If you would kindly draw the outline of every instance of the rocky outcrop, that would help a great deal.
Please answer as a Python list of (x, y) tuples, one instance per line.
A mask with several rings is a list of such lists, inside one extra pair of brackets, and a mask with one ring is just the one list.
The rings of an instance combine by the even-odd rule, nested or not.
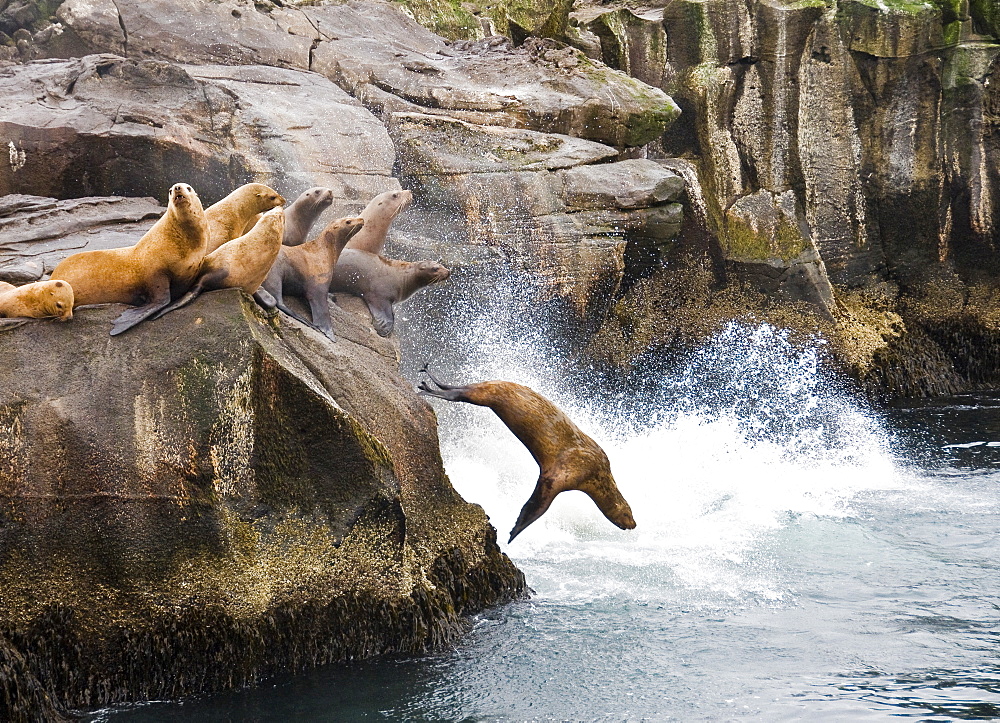
[(0, 198), (0, 281), (17, 284), (34, 282), (51, 272), (57, 263), (71, 253), (84, 250), (122, 247), (134, 244), (165, 210), (152, 198), (93, 197), (61, 201), (53, 198), (15, 194), (9, 194)]
[(206, 205), (222, 197), (234, 187), (253, 179), (281, 189), (290, 198), (312, 185), (333, 187), (340, 202), (330, 213), (353, 210), (378, 193), (399, 186), (391, 176), (395, 152), (383, 125), (355, 100), (334, 84), (313, 73), (264, 67), (182, 66), (160, 61), (129, 60), (107, 54), (76, 59), (15, 65), (0, 71), (0, 141), (9, 151), (10, 163), (0, 163), (0, 194), (21, 193), (68, 199), (88, 195), (161, 196), (180, 178), (195, 186)]
[(418, 205), (430, 210), (409, 223), (409, 230), (425, 238), (440, 236), (442, 209), (464, 220), (464, 233), (445, 234), (445, 242), (430, 247), (447, 262), (484, 257), (477, 250), (493, 251), (482, 263), (491, 264), (498, 256), (523, 260), (541, 283), (542, 299), (564, 299), (575, 318), (591, 331), (604, 316), (622, 281), (628, 245), (655, 253), (681, 230), (682, 209), (676, 201), (685, 184), (678, 174), (653, 161), (641, 159), (593, 164), (616, 157), (615, 149), (576, 138), (521, 130), (480, 126), (428, 114), (394, 114), (389, 128), (399, 150), (399, 164), (404, 182), (415, 190)]
[[(998, 382), (1000, 375), (980, 363), (967, 373), (963, 359), (979, 340), (989, 344), (993, 322), (978, 300), (998, 285), (998, 175), (989, 161), (997, 143), (993, 109), (999, 45), (992, 3), (959, 0), (919, 3), (910, 2), (743, 0), (736, 2), (678, 0), (660, 8), (576, 3), (571, 18), (583, 37), (596, 38), (603, 61), (671, 94), (685, 112), (648, 155), (685, 156), (693, 171), (688, 180), (688, 217), (711, 238), (686, 251), (706, 254), (695, 265), (711, 271), (715, 290), (735, 284), (760, 300), (748, 304), (746, 313), (781, 313), (773, 302), (807, 302), (821, 318), (837, 320), (831, 336), (868, 341), (834, 347), (842, 362), (875, 393), (921, 394)], [(657, 274), (663, 286), (652, 296), (673, 295), (685, 281)], [(931, 314), (941, 287), (963, 291)], [(739, 309), (718, 299), (719, 324)], [(818, 317), (808, 315), (796, 323), (816, 330)], [(664, 342), (688, 334), (661, 328)], [(712, 305), (694, 284), (690, 296)], [(577, 45), (593, 53), (592, 39)], [(872, 357), (872, 342), (885, 353)]]
[(365, 318), (334, 306), (337, 343), (287, 318), (269, 317), (238, 290), (205, 295), (189, 307), (112, 339), (106, 333), (119, 307), (79, 310), (71, 324), (36, 322), (0, 334), (3, 363), (0, 399), (0, 493), (4, 505), (0, 530), (0, 636), (8, 665), (23, 671), (24, 697), (36, 683), (62, 709), (184, 695), (250, 683), (280, 671), (390, 652), (413, 652), (444, 644), (463, 629), (462, 615), (523, 595), (524, 578), (500, 551), (482, 509), (459, 498), (443, 473), (432, 409), (396, 376), (396, 347), (372, 333)]

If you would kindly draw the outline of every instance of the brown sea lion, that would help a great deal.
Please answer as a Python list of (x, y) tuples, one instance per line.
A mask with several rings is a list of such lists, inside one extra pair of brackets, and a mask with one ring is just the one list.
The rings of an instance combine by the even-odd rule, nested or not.
[(421, 394), (453, 401), (461, 401), (491, 408), (527, 448), (539, 466), (540, 474), (533, 492), (521, 510), (510, 536), (510, 542), (548, 509), (556, 495), (567, 490), (580, 490), (590, 496), (607, 519), (621, 529), (633, 529), (636, 525), (629, 505), (618, 489), (611, 472), (609, 460), (601, 447), (575, 425), (565, 414), (546, 398), (525, 386), (505, 381), (490, 381), (461, 386), (444, 385), (434, 378), (425, 365), (423, 370), (437, 389), (425, 381), (418, 386)]
[(52, 274), (52, 280), (66, 280), (73, 286), (75, 306), (108, 303), (122, 303), (138, 306), (123, 313), (114, 323), (110, 335), (117, 335), (148, 318), (186, 292), (195, 281), (206, 252), (208, 237), (208, 225), (200, 199), (190, 185), (179, 183), (171, 187), (167, 211), (133, 247), (88, 251), (71, 255), (58, 264)]
[(384, 257), (378, 254), (346, 247), (341, 254), (330, 283), (330, 291), (348, 293), (361, 297), (365, 302), (372, 316), (373, 327), (380, 336), (386, 337), (392, 332), (394, 325), (394, 304), (404, 301), (419, 289), (447, 279), (451, 271), (442, 265), (431, 261), (408, 262)]
[[(197, 281), (185, 295), (155, 315), (154, 319), (188, 304), (203, 292), (231, 288), (240, 288), (247, 293), (255, 296), (275, 261), (281, 248), (284, 224), (284, 210), (279, 207), (265, 212), (258, 223), (246, 234), (224, 244), (206, 257), (202, 263)], [(257, 301), (270, 309), (275, 305), (269, 295)]]
[(41, 318), (54, 317), (61, 321), (67, 321), (73, 317), (74, 293), (70, 283), (60, 280), (50, 280), (31, 283), (18, 287), (0, 281), (0, 317), (9, 318)]
[[(326, 334), (329, 338), (334, 339), (328, 296), (330, 282), (342, 251), (349, 240), (363, 228), (364, 220), (360, 217), (346, 217), (335, 220), (325, 227), (318, 237), (304, 244), (296, 246), (282, 246), (275, 262), (263, 283), (264, 290), (274, 297), (277, 308)], [(311, 323), (303, 319), (285, 305), (284, 294), (302, 297), (309, 303), (312, 317)]]
[(376, 254), (381, 253), (385, 245), (389, 229), (395, 218), (411, 204), (413, 196), (410, 190), (397, 190), (383, 193), (373, 198), (362, 212), (361, 216), (366, 221), (363, 230), (354, 237), (348, 244), (347, 248), (356, 249)]
[(208, 207), (204, 212), (209, 226), (209, 240), (206, 253), (212, 253), (223, 244), (242, 235), (247, 224), (259, 214), (272, 208), (284, 205), (285, 199), (270, 187), (259, 183), (249, 183), (238, 188), (224, 198)]

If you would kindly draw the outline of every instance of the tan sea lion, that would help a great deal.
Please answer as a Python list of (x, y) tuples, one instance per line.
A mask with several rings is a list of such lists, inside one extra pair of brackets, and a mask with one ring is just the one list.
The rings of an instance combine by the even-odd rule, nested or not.
[(341, 254), (330, 282), (330, 291), (348, 293), (361, 297), (365, 302), (372, 316), (373, 327), (380, 336), (387, 337), (394, 327), (394, 304), (404, 301), (421, 288), (447, 279), (451, 271), (442, 265), (431, 261), (408, 262), (384, 257), (378, 254), (346, 247)]
[(521, 510), (510, 536), (510, 542), (548, 509), (556, 495), (566, 490), (580, 490), (590, 496), (607, 519), (622, 529), (633, 529), (636, 525), (629, 505), (618, 489), (611, 472), (609, 460), (601, 447), (582, 431), (559, 409), (549, 400), (525, 386), (507, 381), (490, 381), (461, 386), (444, 385), (433, 377), (426, 366), (422, 369), (437, 388), (424, 381), (418, 386), (421, 394), (453, 401), (459, 401), (490, 407), (530, 452), (540, 468), (540, 474), (533, 492)]
[[(224, 244), (205, 258), (201, 266), (198, 279), (185, 295), (155, 315), (154, 319), (188, 304), (203, 292), (231, 288), (240, 288), (247, 293), (255, 295), (274, 263), (281, 248), (284, 224), (284, 210), (279, 207), (265, 212), (258, 223), (246, 234)], [(270, 308), (274, 306), (273, 300), (268, 296), (257, 301)]]
[(209, 225), (209, 240), (206, 253), (212, 253), (223, 244), (242, 235), (247, 224), (259, 214), (272, 208), (284, 205), (285, 201), (283, 197), (268, 186), (258, 183), (249, 183), (238, 188), (224, 198), (205, 209), (205, 215)]
[[(346, 217), (335, 220), (325, 227), (318, 237), (304, 244), (296, 246), (282, 246), (275, 262), (263, 283), (264, 290), (274, 297), (277, 308), (326, 334), (329, 338), (334, 339), (328, 296), (330, 282), (342, 251), (349, 240), (364, 227), (364, 220), (360, 217)], [(312, 319), (311, 323), (301, 318), (284, 304), (285, 293), (304, 298), (310, 305)]]
[(381, 253), (385, 245), (389, 229), (395, 218), (411, 204), (413, 196), (410, 190), (397, 190), (383, 193), (373, 198), (362, 212), (361, 216), (366, 221), (363, 230), (354, 237), (348, 244), (347, 248), (356, 249), (376, 254)]
[(50, 280), (31, 283), (18, 287), (0, 281), (0, 317), (11, 318), (41, 318), (54, 317), (61, 321), (67, 321), (73, 317), (74, 293), (69, 282), (60, 280)]
[(167, 211), (134, 246), (115, 249), (87, 251), (71, 255), (58, 264), (52, 274), (52, 279), (68, 281), (73, 286), (75, 306), (109, 303), (122, 303), (139, 306), (123, 313), (114, 323), (110, 335), (119, 334), (151, 316), (187, 291), (197, 278), (208, 240), (208, 226), (200, 199), (190, 185), (181, 183), (171, 186)]

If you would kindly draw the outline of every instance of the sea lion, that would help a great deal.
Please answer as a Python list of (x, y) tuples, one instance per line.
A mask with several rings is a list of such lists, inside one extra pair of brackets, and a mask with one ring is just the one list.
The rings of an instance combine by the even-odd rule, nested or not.
[[(302, 193), (289, 205), (285, 207), (285, 228), (283, 240), (284, 245), (294, 246), (304, 243), (312, 226), (319, 217), (332, 203), (334, 196), (333, 190), (325, 187), (313, 187)], [(250, 231), (262, 215), (258, 214), (249, 221), (244, 229), (244, 234)]]
[(392, 332), (394, 325), (394, 304), (404, 301), (421, 288), (447, 279), (451, 271), (442, 265), (431, 261), (408, 262), (384, 257), (378, 254), (346, 247), (341, 254), (330, 283), (330, 291), (348, 293), (361, 297), (365, 302), (371, 314), (373, 327), (380, 336), (385, 337)]
[(490, 381), (461, 386), (446, 385), (434, 378), (425, 365), (423, 369), (437, 390), (425, 381), (418, 386), (421, 394), (453, 401), (459, 401), (490, 407), (527, 448), (539, 466), (540, 474), (533, 492), (521, 510), (510, 536), (510, 542), (548, 509), (556, 495), (567, 490), (580, 490), (590, 496), (607, 519), (622, 529), (633, 529), (636, 525), (629, 505), (618, 489), (611, 472), (609, 460), (601, 447), (582, 431), (559, 409), (549, 400), (525, 386), (507, 381)]
[(385, 245), (389, 229), (395, 218), (411, 204), (413, 196), (410, 190), (397, 190), (383, 193), (373, 198), (362, 212), (361, 216), (366, 221), (363, 230), (354, 237), (348, 244), (347, 248), (356, 249), (376, 254), (381, 253)]
[(281, 247), (284, 224), (284, 210), (279, 207), (265, 212), (258, 223), (246, 234), (224, 244), (203, 259), (198, 279), (185, 295), (155, 315), (154, 319), (188, 304), (203, 292), (231, 288), (240, 288), (247, 293), (254, 295), (260, 304), (273, 309), (274, 303), (270, 297), (260, 298), (255, 295), (273, 265)]
[(223, 244), (243, 235), (248, 222), (259, 214), (272, 208), (284, 205), (285, 199), (270, 187), (259, 183), (249, 183), (238, 188), (224, 198), (208, 207), (204, 212), (209, 226), (209, 240), (206, 253), (212, 253)]
[(31, 283), (19, 287), (0, 281), (0, 317), (11, 318), (41, 318), (54, 317), (61, 321), (67, 321), (73, 317), (74, 293), (70, 282), (59, 280), (50, 280)]
[[(275, 262), (263, 283), (264, 290), (274, 297), (278, 309), (321, 331), (330, 338), (334, 340), (328, 295), (330, 281), (342, 251), (347, 242), (363, 228), (364, 220), (360, 217), (344, 217), (336, 220), (327, 225), (317, 238), (297, 246), (282, 246)], [(285, 293), (302, 297), (309, 303), (312, 319), (311, 323), (303, 319), (284, 304)]]
[(73, 288), (75, 306), (108, 303), (122, 303), (138, 306), (117, 317), (110, 334), (117, 335), (148, 318), (186, 292), (195, 281), (206, 252), (209, 233), (207, 220), (199, 197), (190, 185), (179, 183), (171, 186), (167, 211), (134, 246), (114, 249), (87, 251), (71, 255), (57, 265), (50, 278), (68, 281)]

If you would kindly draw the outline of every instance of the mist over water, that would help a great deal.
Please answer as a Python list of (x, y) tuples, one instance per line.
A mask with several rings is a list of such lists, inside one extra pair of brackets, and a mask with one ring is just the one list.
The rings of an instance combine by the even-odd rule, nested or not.
[(247, 691), (101, 714), (99, 719), (240, 721), (433, 720), (883, 720), (902, 717), (931, 720), (1000, 716), (1000, 524), (1000, 400), (979, 396), (874, 412), (822, 363), (823, 341), (795, 347), (780, 329), (734, 323), (689, 357), (613, 381), (581, 366), (571, 347), (553, 332), (553, 312), (529, 301), (536, 290), (512, 280), (486, 298), (473, 296), (477, 280), (456, 274), (451, 292), (432, 289), (400, 309), (404, 372), (413, 382), (426, 359), (442, 382), (461, 384), (497, 378), (526, 384), (551, 399), (607, 451), (617, 483), (633, 509), (638, 528), (623, 532), (606, 520), (583, 492), (561, 493), (548, 512), (508, 545), (508, 534), (539, 473), (528, 452), (488, 408), (435, 400), (446, 470), (459, 493), (489, 513), (504, 549), (524, 572), (535, 593), (529, 600), (482, 613), (455, 649), (419, 658), (334, 666)]

